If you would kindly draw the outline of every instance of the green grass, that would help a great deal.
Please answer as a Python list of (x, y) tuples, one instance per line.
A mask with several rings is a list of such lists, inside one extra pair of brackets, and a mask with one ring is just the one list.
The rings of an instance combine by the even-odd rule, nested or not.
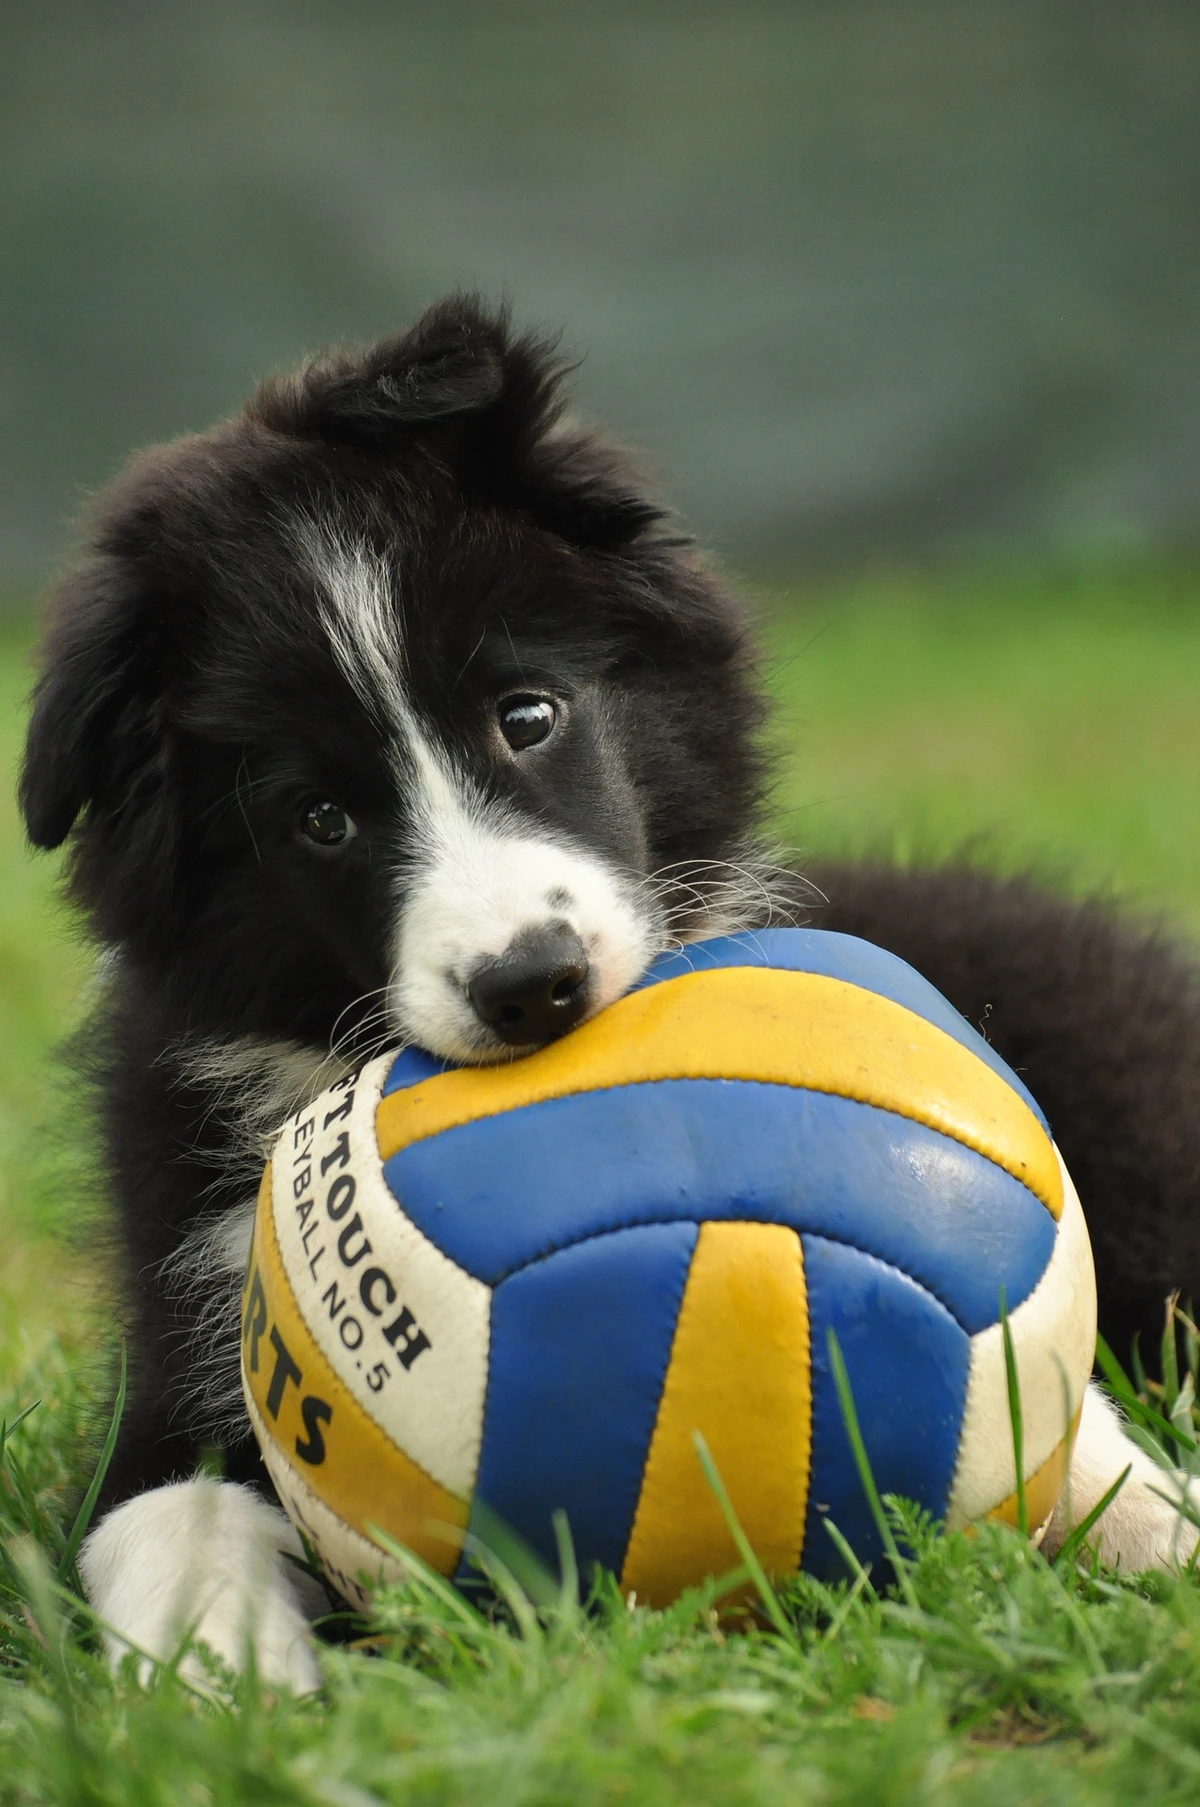
[(768, 599), (782, 761), (777, 803), (782, 836), (790, 845), (816, 851), (881, 848), (905, 858), (972, 847), (991, 865), (1046, 870), (1064, 887), (1116, 894), (1200, 928), (1200, 572), (1074, 573), (1018, 582), (1011, 577), (865, 582), (852, 592)]
[(30, 859), (20, 830), (14, 790), (17, 762), (31, 677), (29, 624), (0, 617), (0, 1226), (32, 1227), (49, 1214), (68, 1228), (72, 1204), (46, 1183), (51, 1166), (44, 1160), (43, 1136), (47, 1050), (69, 1022), (86, 974), (88, 964), (67, 916), (53, 898), (57, 861)]
[[(609, 1589), (588, 1616), (562, 1601), (485, 1620), (417, 1577), (378, 1600), (372, 1650), (327, 1652), (325, 1696), (303, 1704), (266, 1698), (251, 1680), (231, 1687), (239, 1710), (197, 1700), (169, 1673), (144, 1690), (103, 1670), (80, 1602), (50, 1579), (67, 1533), (65, 1502), (95, 1447), (96, 1375), (109, 1361), (89, 1227), (94, 1214), (71, 1134), (71, 1097), (51, 1084), (47, 1049), (71, 1016), (88, 967), (51, 902), (54, 864), (25, 858), (6, 780), (0, 807), (0, 1419), (42, 1401), (12, 1435), (0, 1463), (0, 1802), (151, 1804), (250, 1802), (556, 1804), (990, 1803), (1194, 1801), (1200, 1791), (1200, 1596), (1190, 1579), (1138, 1581), (1097, 1573), (1086, 1556), (1054, 1568), (1009, 1531), (940, 1538), (902, 1512), (891, 1521), (906, 1561), (903, 1589), (880, 1595), (870, 1580), (828, 1591), (806, 1581), (781, 1591), (759, 1623), (721, 1621), (704, 1593), (663, 1614), (630, 1608)], [(783, 757), (776, 805), (781, 837), (812, 852), (883, 847), (904, 857), (973, 847), (992, 865), (1036, 867), (1075, 889), (1101, 888), (1200, 928), (1200, 582), (1185, 572), (883, 580), (765, 602)], [(19, 743), (28, 629), (17, 624), (0, 633), (0, 760), (11, 766)], [(1161, 1385), (1138, 1376), (1145, 1438), (1164, 1436), (1153, 1413), (1195, 1429), (1188, 1372)]]

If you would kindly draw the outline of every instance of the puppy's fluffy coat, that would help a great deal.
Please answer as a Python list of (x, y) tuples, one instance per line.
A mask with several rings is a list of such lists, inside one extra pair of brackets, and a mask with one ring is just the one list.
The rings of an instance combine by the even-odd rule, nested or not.
[[(649, 499), (625, 456), (562, 418), (562, 367), (548, 343), (513, 334), (506, 317), (457, 297), (362, 356), (332, 355), (263, 388), (231, 422), (139, 458), (94, 507), (86, 558), (53, 597), (21, 786), (30, 839), (46, 848), (70, 839), (69, 890), (105, 952), (103, 990), (87, 1038), (122, 1249), (131, 1382), (121, 1436), (81, 1566), (114, 1645), (165, 1657), (184, 1626), (234, 1664), (251, 1638), (261, 1673), (301, 1688), (315, 1683), (304, 1596), (285, 1555), (296, 1545), (271, 1496), (239, 1402), (236, 1306), (265, 1134), (360, 1055), (408, 1038), (456, 1060), (505, 1059), (613, 1000), (666, 944), (797, 914), (807, 887), (763, 862), (755, 839), (764, 786), (756, 657), (742, 605)], [(922, 967), (1023, 1068), (1053, 1121), (1093, 1223), (1105, 1324), (1121, 1338), (1200, 1268), (1186, 1198), (1198, 1170), (1197, 1001), (1190, 976), (1169, 950), (1089, 913), (972, 875), (846, 870), (823, 875), (828, 921), (889, 945)], [(1136, 1472), (1103, 1523), (1106, 1552), (1132, 1566), (1163, 1561), (1192, 1538), (1150, 1489), (1162, 1476), (1130, 1446), (1100, 1395), (1088, 1394), (1073, 1477), (1072, 1509), (1084, 1512), (1131, 1458)], [(224, 1482), (193, 1480), (200, 1450), (223, 1451)], [(1132, 1036), (1141, 1066), (1115, 1054)]]

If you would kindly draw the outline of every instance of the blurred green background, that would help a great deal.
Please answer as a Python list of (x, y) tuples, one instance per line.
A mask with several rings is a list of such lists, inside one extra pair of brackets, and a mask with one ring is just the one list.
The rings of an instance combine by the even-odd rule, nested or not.
[(510, 293), (519, 317), (561, 326), (579, 369), (580, 405), (647, 449), (696, 531), (742, 565), (779, 572), (961, 554), (1157, 548), (1194, 542), (1200, 494), (1200, 8), (1185, 0), (615, 0), (5, 0), (0, 7), (0, 592), (25, 589), (61, 551), (65, 519), (132, 445), (199, 426), (237, 402), (253, 378), (328, 341), (390, 331), (453, 284)]
[(1200, 10), (1192, 0), (910, 0), (577, 3), (198, 0), (186, 6), (123, 0), (0, 3), (0, 752), (0, 1208), (12, 1280), (34, 1227), (58, 1226), (70, 1252), (88, 1212), (84, 1182), (66, 1173), (46, 1050), (74, 1013), (88, 958), (51, 902), (54, 862), (27, 859), (11, 801), (37, 589), (67, 553), (77, 505), (136, 444), (205, 425), (265, 374), (326, 343), (391, 331), (456, 283), (511, 297), (518, 319), (563, 329), (581, 410), (642, 447), (690, 526), (752, 585), (769, 643), (780, 764), (774, 811), (780, 841), (809, 852), (872, 847), (906, 858), (961, 850), (1200, 928), (1197, 527), (1200, 516)]

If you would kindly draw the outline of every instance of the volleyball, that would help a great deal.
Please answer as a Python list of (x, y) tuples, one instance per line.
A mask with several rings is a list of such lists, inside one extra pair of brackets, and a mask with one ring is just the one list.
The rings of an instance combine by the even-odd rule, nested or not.
[(367, 1061), (286, 1123), (263, 1179), (243, 1302), (242, 1371), (247, 1408), (279, 1498), (341, 1594), (359, 1604), (397, 1565), (374, 1541), (379, 1530), (450, 1578), (467, 1578), (473, 1541), (497, 1520), (553, 1565), (556, 1513), (564, 1513), (582, 1574), (601, 1564), (638, 1600), (657, 1605), (738, 1565), (737, 1547), (696, 1448), (700, 1431), (743, 1531), (769, 1574), (846, 1575), (830, 1523), (865, 1564), (881, 1557), (831, 1364), (836, 1337), (877, 1488), (915, 1501), (952, 1529), (989, 1515), (1016, 1522), (1016, 1472), (1001, 1310), (1005, 1300), (1021, 1403), (1027, 1524), (1041, 1526), (1057, 1502), (1095, 1346), (1095, 1278), (1080, 1204), (1036, 1102), (989, 1046), (911, 967), (879, 949), (835, 932), (782, 929), (724, 937), (662, 956), (635, 990), (559, 1041), (509, 1065), (456, 1069), (412, 1047)]

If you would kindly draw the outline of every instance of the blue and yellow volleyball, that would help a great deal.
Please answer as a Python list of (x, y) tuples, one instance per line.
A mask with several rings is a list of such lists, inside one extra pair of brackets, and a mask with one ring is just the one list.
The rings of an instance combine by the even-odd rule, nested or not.
[(451, 1068), (414, 1048), (369, 1061), (287, 1122), (263, 1180), (244, 1298), (241, 1363), (248, 1409), (278, 1495), (341, 1593), (358, 1602), (396, 1566), (378, 1531), (451, 1578), (467, 1577), (473, 1540), (498, 1521), (553, 1564), (556, 1514), (564, 1513), (582, 1573), (600, 1563), (637, 1599), (657, 1605), (739, 1563), (726, 1519), (702, 1468), (694, 1433), (701, 1432), (744, 1531), (769, 1574), (845, 1575), (831, 1523), (864, 1563), (880, 1556), (831, 1365), (831, 1331), (842, 1354), (877, 1489), (916, 1501), (952, 1529), (987, 1516), (1016, 1520), (1017, 1482), (1001, 1314), (1005, 1301), (1022, 1406), (1024, 1494), (1031, 1529), (1046, 1521), (1059, 1495), (1095, 1343), (1095, 1280), (1080, 1204), (1036, 1102), (989, 1046), (912, 968), (877, 948), (830, 931), (776, 930), (712, 940), (661, 958), (636, 990), (554, 1045), (502, 1068)]

